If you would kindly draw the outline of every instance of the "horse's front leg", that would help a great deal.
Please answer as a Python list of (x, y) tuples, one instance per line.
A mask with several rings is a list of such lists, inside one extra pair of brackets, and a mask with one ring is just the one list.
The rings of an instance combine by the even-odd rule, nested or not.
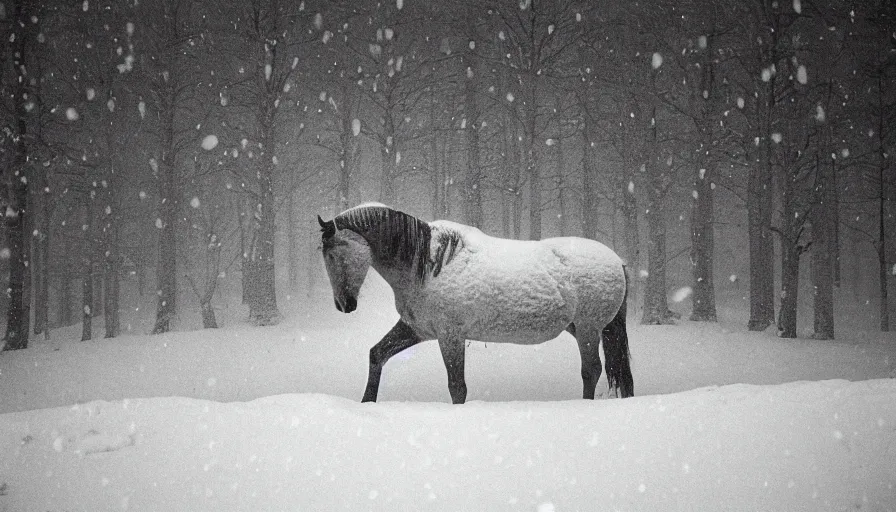
[(403, 321), (399, 320), (393, 328), (375, 345), (370, 349), (369, 358), (369, 372), (367, 385), (362, 402), (376, 402), (382, 369), (385, 364), (391, 357), (423, 340)]
[(438, 339), (440, 349), (447, 372), (449, 390), (453, 404), (463, 404), (466, 399), (467, 390), (464, 376), (465, 354), (465, 339), (461, 337), (451, 336), (443, 336)]

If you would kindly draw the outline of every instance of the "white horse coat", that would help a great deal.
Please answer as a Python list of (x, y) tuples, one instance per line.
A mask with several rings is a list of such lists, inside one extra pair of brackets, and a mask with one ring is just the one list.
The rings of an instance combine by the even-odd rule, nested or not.
[(402, 289), (394, 289), (397, 310), (404, 320), (423, 336), (435, 339), (446, 333), (477, 341), (525, 344), (537, 344), (554, 338), (578, 318), (588, 315), (595, 324), (606, 325), (620, 308), (625, 292), (623, 262), (613, 251), (597, 241), (574, 237), (552, 238), (540, 241), (521, 241), (492, 237), (475, 228), (449, 221), (440, 220), (429, 223), (433, 233), (430, 252), (433, 260), (437, 257), (439, 232), (449, 230), (462, 235), (462, 243), (450, 263), (445, 265), (437, 276), (428, 277), (420, 289), (408, 294)]

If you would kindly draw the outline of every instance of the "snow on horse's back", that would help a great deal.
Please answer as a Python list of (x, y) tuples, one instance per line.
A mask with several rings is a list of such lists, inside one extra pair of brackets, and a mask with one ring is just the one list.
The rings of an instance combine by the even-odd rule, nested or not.
[[(468, 338), (480, 341), (525, 344), (540, 343), (554, 338), (572, 323), (584, 324), (585, 320), (605, 326), (619, 310), (625, 293), (625, 281), (621, 259), (607, 247), (595, 241), (576, 237), (553, 238), (540, 241), (523, 241), (492, 237), (475, 228), (448, 221), (435, 221), (429, 224), (433, 230), (433, 257), (438, 250), (439, 234), (448, 231), (459, 233), (463, 241), (452, 261), (417, 294), (405, 304), (396, 304), (419, 318), (419, 310), (425, 307), (439, 314), (441, 324), (447, 322), (458, 326)], [(438, 338), (438, 322), (432, 325), (421, 325), (422, 334)]]

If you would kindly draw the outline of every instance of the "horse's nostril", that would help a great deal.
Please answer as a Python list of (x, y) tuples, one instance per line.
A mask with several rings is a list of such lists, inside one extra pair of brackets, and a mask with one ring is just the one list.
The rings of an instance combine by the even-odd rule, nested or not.
[(346, 305), (345, 312), (348, 313), (352, 312), (356, 309), (357, 305), (357, 299), (354, 297), (349, 297), (346, 301)]

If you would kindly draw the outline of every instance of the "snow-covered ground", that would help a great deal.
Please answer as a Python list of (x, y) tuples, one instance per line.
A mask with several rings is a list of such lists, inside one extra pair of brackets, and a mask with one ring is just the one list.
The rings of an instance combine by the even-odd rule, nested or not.
[(0, 355), (0, 511), (122, 510), (750, 510), (896, 510), (896, 339), (891, 335), (857, 332), (838, 341), (780, 340), (767, 333), (746, 333), (739, 324), (631, 327), (635, 399), (581, 401), (578, 350), (568, 334), (537, 347), (471, 343), (467, 358), (468, 404), (450, 406), (445, 373), (436, 344), (429, 341), (395, 358), (385, 367), (379, 404), (358, 404), (366, 379), (368, 349), (396, 320), (395, 312), (380, 305), (389, 298), (374, 280), (352, 316), (335, 312), (328, 297), (297, 309), (277, 327), (253, 328), (228, 318), (224, 329), (79, 342), (73, 332), (56, 332), (52, 341), (34, 341), (30, 349)]

